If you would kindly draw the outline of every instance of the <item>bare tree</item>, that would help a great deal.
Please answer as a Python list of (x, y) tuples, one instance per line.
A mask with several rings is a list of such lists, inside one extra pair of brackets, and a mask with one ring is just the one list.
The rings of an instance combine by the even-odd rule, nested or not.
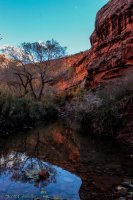
[(42, 43), (37, 42), (31, 43), (22, 43), (20, 47), (18, 48), (13, 47), (9, 46), (4, 49), (3, 48), (3, 53), (5, 53), (12, 61), (8, 67), (8, 73), (14, 75), (16, 79), (15, 84), (19, 86), (20, 90), (23, 90), (23, 93), (24, 97), (27, 93), (31, 93), (32, 97), (36, 100), (41, 100), (44, 88), (46, 84), (49, 84), (54, 82), (61, 74), (56, 74), (54, 70), (54, 66), (59, 58), (65, 56), (66, 52), (66, 47), (62, 47), (59, 43), (52, 39), (51, 41), (41, 42)]

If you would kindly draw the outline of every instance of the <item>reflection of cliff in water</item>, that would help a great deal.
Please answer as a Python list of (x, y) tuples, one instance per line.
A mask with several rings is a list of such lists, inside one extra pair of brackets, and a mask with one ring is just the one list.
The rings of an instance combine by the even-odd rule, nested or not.
[(95, 140), (92, 138), (88, 138), (76, 133), (69, 129), (64, 127), (59, 124), (55, 124), (48, 127), (42, 128), (32, 131), (28, 133), (21, 133), (16, 136), (10, 136), (9, 138), (1, 140), (1, 153), (7, 155), (12, 152), (18, 152), (25, 153), (27, 157), (36, 158), (43, 161), (48, 162), (61, 167), (81, 177), (83, 183), (80, 192), (81, 199), (94, 199), (90, 195), (94, 193), (96, 194), (107, 193), (111, 191), (114, 186), (118, 185), (126, 178), (131, 179), (133, 174), (132, 171), (132, 160), (121, 148), (118, 144), (114, 144), (114, 142), (108, 141)]
[(56, 125), (49, 127), (45, 128), (41, 128), (37, 130), (29, 132), (28, 134), (26, 133), (19, 133), (21, 134), (14, 136), (16, 135), (9, 137), (6, 141), (5, 139), (1, 140), (1, 152), (9, 152), (13, 151), (22, 152), (26, 152), (26, 154), (30, 156), (31, 155), (37, 157), (46, 161), (53, 162), (58, 161), (63, 163), (65, 160), (70, 161), (78, 161), (80, 157), (79, 149), (77, 145), (76, 137), (74, 138), (73, 132), (70, 130), (64, 129), (60, 126), (54, 126)]
[[(79, 191), (81, 184), (81, 179), (74, 175), (52, 164), (56, 164), (59, 165), (57, 161), (59, 160), (61, 161), (66, 156), (69, 160), (69, 155), (67, 157), (67, 152), (69, 153), (69, 147), (70, 150), (75, 148), (73, 144), (70, 143), (70, 147), (67, 143), (64, 146), (63, 154), (59, 149), (60, 143), (63, 149), (63, 143), (66, 138), (56, 131), (58, 130), (52, 128), (54, 127), (49, 127), (46, 129), (40, 129), (26, 133), (20, 133), (20, 135), (15, 136), (11, 136), (7, 138), (1, 140), (0, 163), (0, 187), (2, 186), (3, 189), (0, 188), (0, 195), (10, 194), (12, 195), (15, 193), (16, 195), (21, 194), (30, 194), (39, 196), (42, 190), (46, 193), (45, 195), (52, 199), (54, 196), (60, 197), (60, 199), (79, 199)], [(42, 173), (47, 172), (48, 176), (42, 179)], [(70, 159), (74, 159), (71, 156), (74, 153), (70, 153), (70, 158)], [(57, 162), (49, 163), (53, 160)], [(41, 171), (41, 177), (39, 176)]]

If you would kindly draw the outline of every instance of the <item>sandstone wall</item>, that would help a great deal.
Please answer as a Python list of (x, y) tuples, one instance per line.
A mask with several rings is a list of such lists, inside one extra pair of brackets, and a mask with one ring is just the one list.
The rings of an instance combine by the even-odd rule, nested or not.
[(115, 78), (122, 76), (131, 71), (133, 71), (133, 0), (111, 0), (97, 13), (95, 25), (95, 29), (90, 38), (91, 44), (92, 46), (90, 55), (88, 55), (88, 59), (86, 67), (87, 67), (88, 73), (86, 84), (87, 87), (94, 87), (101, 83), (106, 82)]

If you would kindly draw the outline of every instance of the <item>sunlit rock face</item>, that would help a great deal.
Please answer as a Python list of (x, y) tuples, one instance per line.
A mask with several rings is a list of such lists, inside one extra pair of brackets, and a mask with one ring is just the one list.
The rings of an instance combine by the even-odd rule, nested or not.
[[(84, 81), (87, 74), (86, 66), (84, 61), (87, 56), (89, 51), (84, 51), (86, 52), (82, 52), (72, 55), (52, 61), (53, 62), (52, 67), (50, 72), (51, 74), (49, 75), (54, 76), (56, 80), (50, 85), (53, 86), (53, 90), (58, 91), (63, 91), (68, 89), (74, 86), (76, 86), (80, 84)], [(7, 59), (5, 55), (1, 54), (0, 55), (0, 69), (6, 68), (7, 66), (11, 64), (11, 60)], [(4, 81), (2, 77), (1, 79), (1, 73), (0, 76), (0, 82), (3, 83)], [(61, 75), (59, 76), (59, 74), (63, 74), (61, 77)], [(38, 84), (37, 80), (36, 83), (37, 84)], [(56, 77), (60, 76), (57, 78)]]
[[(124, 76), (132, 71), (133, 72), (133, 0), (111, 0), (97, 13), (96, 18), (95, 25), (95, 29), (90, 38), (91, 45), (92, 45), (91, 49), (87, 51), (67, 58), (65, 62), (68, 62), (67, 66), (69, 72), (66, 77), (62, 77), (62, 80), (56, 83), (56, 87), (62, 90), (68, 89), (78, 84), (83, 83), (88, 89), (92, 88), (92, 89), (102, 83), (107, 83), (119, 77)], [(73, 71), (70, 70), (73, 68)]]
[(54, 85), (54, 87), (60, 91), (63, 91), (74, 87), (83, 83), (84, 86), (84, 81), (87, 74), (87, 72), (85, 62), (86, 58), (88, 55), (89, 51), (84, 51), (86, 52), (81, 52), (61, 59), (60, 68), (57, 68), (61, 71), (63, 71), (65, 72), (63, 76), (58, 80), (57, 81)]
[(95, 29), (90, 38), (91, 43), (92, 47), (88, 56), (88, 61), (87, 66), (88, 74), (86, 84), (87, 87), (93, 87), (97, 86), (97, 84), (101, 83), (106, 82), (115, 78), (124, 75), (128, 72), (133, 71), (133, 0), (111, 0), (97, 13), (95, 25)]

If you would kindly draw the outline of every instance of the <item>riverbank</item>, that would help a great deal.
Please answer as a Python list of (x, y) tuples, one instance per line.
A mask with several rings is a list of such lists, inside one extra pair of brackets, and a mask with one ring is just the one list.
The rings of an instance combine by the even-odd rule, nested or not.
[(66, 123), (70, 127), (75, 130), (80, 132), (84, 135), (92, 135), (95, 137), (106, 138), (110, 138), (114, 139), (121, 144), (132, 150), (133, 150), (133, 132), (132, 134), (133, 126), (133, 89), (132, 84), (133, 86), (133, 80), (131, 76), (127, 76), (127, 77), (119, 79), (115, 83), (104, 86), (98, 88), (94, 91), (87, 91), (82, 95), (78, 95), (73, 98), (70, 102), (66, 102), (66, 105), (62, 108), (60, 116), (62, 123)]
[(52, 101), (48, 98), (44, 101), (33, 101), (33, 100), (15, 96), (10, 94), (0, 93), (0, 135), (7, 135), (13, 132), (17, 132), (23, 129), (27, 129), (35, 127), (40, 124), (46, 125), (57, 120), (59, 115), (60, 122), (68, 127), (81, 133), (86, 136), (88, 135), (92, 135), (96, 138), (104, 138), (113, 139), (125, 146), (132, 151), (133, 149), (133, 133), (132, 135), (133, 125), (133, 80), (131, 75), (127, 75), (126, 77), (118, 79), (116, 83), (100, 86), (94, 91), (90, 91), (80, 88), (75, 91), (67, 91), (59, 96), (55, 96)]

